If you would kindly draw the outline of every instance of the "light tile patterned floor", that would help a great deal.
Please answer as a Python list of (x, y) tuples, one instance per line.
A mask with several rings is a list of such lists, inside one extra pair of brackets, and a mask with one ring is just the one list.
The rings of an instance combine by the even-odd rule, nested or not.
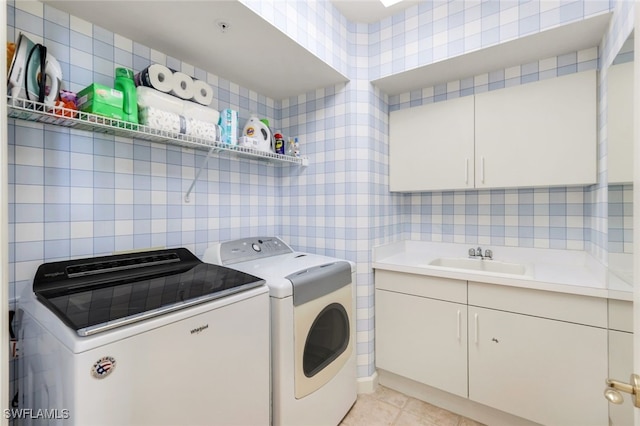
[(361, 394), (352, 408), (342, 421), (340, 426), (472, 426), (484, 426), (479, 423), (448, 411), (382, 386), (379, 386), (373, 394)]

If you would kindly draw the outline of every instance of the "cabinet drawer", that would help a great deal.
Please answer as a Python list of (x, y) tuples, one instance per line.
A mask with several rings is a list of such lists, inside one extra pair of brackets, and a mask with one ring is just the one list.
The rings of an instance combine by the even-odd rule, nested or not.
[(608, 323), (610, 329), (634, 333), (633, 332), (633, 302), (629, 301), (615, 300), (611, 299), (607, 302), (609, 303), (608, 316)]
[(377, 269), (375, 271), (375, 288), (381, 290), (386, 290), (401, 293), (436, 299), (460, 303), (467, 303), (467, 281), (451, 279), (388, 271)]
[(469, 282), (468, 295), (469, 305), (484, 307), (506, 311), (593, 326), (607, 328), (607, 299), (538, 290), (487, 284), (475, 282)]

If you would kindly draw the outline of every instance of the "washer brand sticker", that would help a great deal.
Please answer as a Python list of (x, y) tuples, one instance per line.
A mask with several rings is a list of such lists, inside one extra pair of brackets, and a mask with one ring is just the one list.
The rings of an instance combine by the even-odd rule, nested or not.
[(91, 369), (91, 375), (95, 378), (102, 379), (108, 376), (115, 369), (116, 365), (116, 361), (113, 357), (105, 356), (100, 359), (94, 363)]
[(209, 327), (208, 323), (207, 325), (206, 323), (205, 325), (195, 328), (190, 331), (191, 334), (197, 334), (203, 331)]

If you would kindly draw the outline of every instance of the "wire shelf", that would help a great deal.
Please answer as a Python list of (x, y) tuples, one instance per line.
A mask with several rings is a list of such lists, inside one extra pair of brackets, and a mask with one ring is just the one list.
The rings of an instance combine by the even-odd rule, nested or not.
[(81, 130), (139, 139), (210, 152), (264, 161), (274, 164), (294, 164), (302, 166), (308, 166), (308, 157), (294, 157), (270, 152), (266, 152), (240, 146), (227, 144), (221, 142), (168, 131), (93, 114), (60, 107), (50, 106), (37, 102), (8, 96), (8, 117), (27, 121), (36, 122)]

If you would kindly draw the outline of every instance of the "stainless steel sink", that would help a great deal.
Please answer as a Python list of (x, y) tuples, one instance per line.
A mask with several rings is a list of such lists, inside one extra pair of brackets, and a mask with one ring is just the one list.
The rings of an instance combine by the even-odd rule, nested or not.
[(502, 262), (500, 261), (484, 259), (458, 258), (437, 258), (430, 262), (429, 266), (441, 267), (451, 269), (462, 270), (472, 272), (481, 272), (501, 274), (506, 274), (520, 276), (527, 276), (527, 266), (523, 264)]

